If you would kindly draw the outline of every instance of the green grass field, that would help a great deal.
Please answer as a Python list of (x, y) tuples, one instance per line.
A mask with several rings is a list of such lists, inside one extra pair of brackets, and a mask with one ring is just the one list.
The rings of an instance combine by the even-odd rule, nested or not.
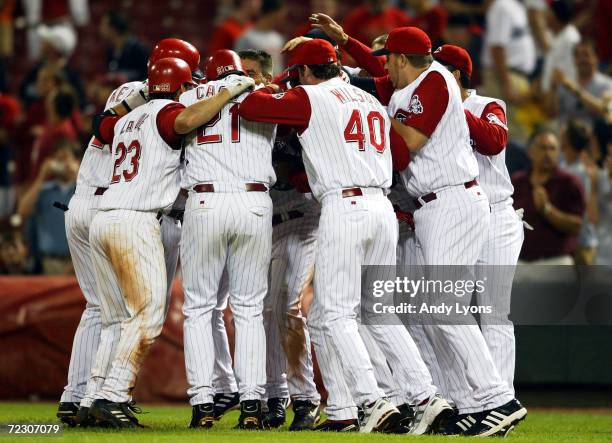
[[(138, 419), (148, 428), (128, 431), (64, 429), (62, 436), (10, 436), (5, 432), (0, 435), (0, 442), (8, 441), (23, 442), (48, 442), (53, 441), (86, 443), (91, 442), (141, 442), (145, 443), (166, 442), (197, 442), (202, 443), (235, 442), (365, 442), (370, 443), (383, 442), (416, 441), (430, 442), (437, 441), (466, 441), (466, 437), (452, 437), (432, 436), (410, 437), (401, 435), (363, 434), (337, 434), (306, 432), (298, 433), (290, 433), (283, 430), (252, 432), (233, 430), (238, 414), (234, 412), (229, 413), (210, 430), (190, 430), (185, 427), (190, 418), (190, 409), (186, 406), (154, 406), (142, 405), (145, 413), (140, 415)], [(606, 410), (588, 412), (572, 411), (563, 412), (539, 409), (531, 410), (527, 418), (508, 436), (507, 440), (519, 442), (573, 442), (612, 441), (612, 411)], [(55, 404), (47, 403), (0, 403), (0, 424), (15, 423), (55, 423)]]

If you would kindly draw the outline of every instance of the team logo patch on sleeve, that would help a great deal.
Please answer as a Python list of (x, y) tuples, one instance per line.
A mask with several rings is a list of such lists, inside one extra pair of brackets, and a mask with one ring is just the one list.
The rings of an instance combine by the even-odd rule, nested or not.
[(400, 110), (397, 111), (394, 116), (395, 119), (402, 123), (405, 123), (407, 119), (406, 111), (400, 109)]
[(506, 125), (500, 120), (498, 116), (492, 113), (488, 113), (486, 116), (486, 117), (489, 122), (490, 123), (498, 125), (502, 127), (507, 130), (508, 129)]
[(411, 98), (408, 112), (414, 114), (422, 114), (424, 110), (418, 95), (413, 95)]
[(281, 99), (285, 94), (285, 92), (280, 92), (282, 93), (277, 93), (272, 95), (273, 97), (277, 99)]

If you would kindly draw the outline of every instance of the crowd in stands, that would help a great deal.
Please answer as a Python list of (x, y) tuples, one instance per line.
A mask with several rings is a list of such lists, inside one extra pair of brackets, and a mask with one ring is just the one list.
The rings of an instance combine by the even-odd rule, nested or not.
[[(161, 13), (148, 15), (148, 22), (137, 27), (160, 30), (164, 35), (189, 39), (185, 29), (201, 30), (203, 45), (195, 42), (204, 57), (220, 48), (265, 50), (273, 56), (275, 74), (285, 69), (285, 55), (281, 50), (287, 39), (310, 32), (308, 14), (319, 11), (337, 19), (349, 35), (368, 45), (397, 26), (416, 26), (427, 31), (435, 47), (447, 42), (467, 48), (474, 61), (472, 84), (482, 94), (505, 100), (510, 131), (506, 157), (515, 188), (515, 207), (524, 209), (524, 220), (535, 229), (527, 231), (521, 261), (557, 264), (612, 264), (612, 77), (612, 2), (608, 0), (357, 0), (342, 2), (335, 0), (232, 0), (216, 1), (176, 0), (171, 2), (175, 12), (208, 10), (208, 14), (186, 14), (175, 22)], [(102, 109), (111, 91), (123, 82), (146, 78), (149, 49), (156, 42), (134, 30), (136, 21), (144, 17), (135, 13), (139, 3), (155, 4), (157, 11), (167, 2), (137, 2), (126, 0), (0, 0), (0, 273), (64, 274), (72, 272), (63, 223), (62, 204), (67, 204), (75, 186), (79, 162), (91, 132), (91, 116)], [(343, 52), (342, 63), (349, 66), (355, 62)], [(86, 50), (80, 42), (88, 36)], [(93, 76), (89, 64), (97, 68)]]

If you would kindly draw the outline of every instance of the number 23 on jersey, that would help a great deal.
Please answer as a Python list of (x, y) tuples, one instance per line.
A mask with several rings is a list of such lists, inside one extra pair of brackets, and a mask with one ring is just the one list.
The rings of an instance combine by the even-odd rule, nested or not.
[(141, 146), (139, 140), (132, 140), (128, 147), (122, 142), (117, 145), (115, 155), (116, 158), (114, 163), (113, 174), (111, 179), (111, 183), (116, 183), (120, 182), (122, 178), (127, 182), (131, 181), (138, 174), (140, 157), (141, 155)]

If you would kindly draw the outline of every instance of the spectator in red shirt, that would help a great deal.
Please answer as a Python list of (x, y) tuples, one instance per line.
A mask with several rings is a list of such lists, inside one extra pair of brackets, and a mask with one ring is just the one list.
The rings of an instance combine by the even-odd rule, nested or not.
[(559, 168), (560, 142), (555, 133), (549, 129), (543, 129), (532, 135), (528, 149), (528, 154), (532, 164), (530, 170), (515, 173), (512, 178), (514, 189), (514, 207), (524, 209), (524, 218), (534, 229), (525, 231), (525, 238), (520, 257), (521, 261), (544, 264), (570, 265), (574, 263), (572, 256), (577, 246), (577, 237), (582, 225), (583, 218), (586, 208), (586, 202), (583, 187), (575, 176)]
[(364, 5), (356, 9), (346, 17), (343, 23), (343, 27), (347, 33), (368, 46), (378, 36), (389, 32), (396, 27), (410, 26), (410, 17), (400, 9), (394, 6), (390, 6), (388, 0), (367, 0)]
[(438, 46), (442, 42), (443, 34), (447, 24), (448, 14), (444, 6), (432, 4), (431, 0), (407, 0), (407, 4), (415, 14), (409, 26), (417, 27), (426, 32), (430, 38), (434, 47)]
[(258, 13), (261, 7), (262, 0), (234, 0), (234, 9), (229, 17), (219, 24), (214, 31), (207, 49), (208, 54), (212, 54), (218, 50), (223, 49), (233, 49), (237, 40), (246, 29), (251, 26), (251, 22)]
[(66, 140), (77, 143), (78, 139), (77, 131), (73, 123), (72, 114), (76, 104), (74, 94), (68, 89), (62, 88), (51, 93), (46, 100), (46, 105), (47, 121), (44, 126), (41, 133), (34, 142), (30, 156), (30, 179), (34, 179), (38, 174), (41, 166), (53, 151), (53, 147), (57, 145), (60, 140)]

